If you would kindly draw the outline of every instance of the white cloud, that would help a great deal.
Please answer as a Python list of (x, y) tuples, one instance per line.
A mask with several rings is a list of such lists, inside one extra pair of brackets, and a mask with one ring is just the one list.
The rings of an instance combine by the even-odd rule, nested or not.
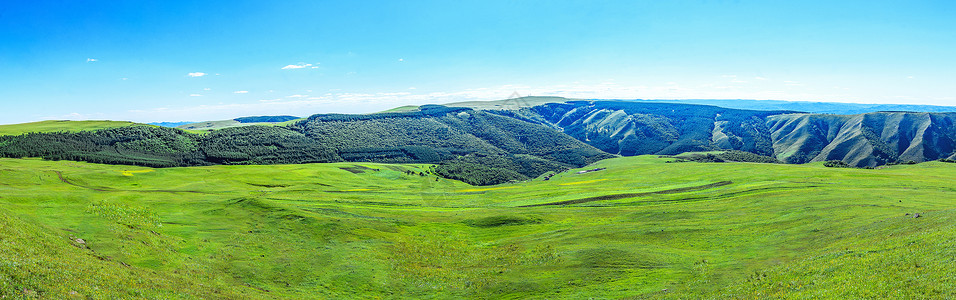
[(290, 69), (298, 69), (307, 68), (312, 67), (310, 68), (314, 69), (319, 67), (309, 63), (299, 63), (297, 64), (293, 64), (287, 65), (281, 68), (281, 69), (285, 70)]
[(200, 97), (204, 95), (199, 94), (191, 94), (188, 96), (193, 97)]
[(400, 62), (404, 62), (404, 59), (403, 58), (399, 58), (398, 61)]
[(207, 73), (199, 72), (193, 72), (186, 74), (190, 77), (200, 77), (208, 75)]
[(757, 76), (759, 77), (754, 77), (755, 80), (759, 80), (764, 81), (769, 79), (762, 77)]
[(239, 90), (241, 91), (235, 91), (232, 93), (239, 94), (246, 94), (250, 92), (243, 90)]
[(95, 62), (99, 60), (92, 58), (87, 58), (87, 60), (85, 61), (90, 62)]
[(210, 88), (205, 88), (202, 90), (206, 91), (210, 91), (212, 89)]
[(455, 102), (505, 99), (516, 90), (522, 95), (558, 96), (581, 99), (761, 99), (829, 101), (841, 99), (845, 102), (855, 99), (841, 90), (786, 87), (782, 84), (805, 85), (796, 81), (781, 82), (772, 89), (753, 81), (749, 84), (731, 84), (727, 78), (716, 77), (712, 82), (669, 82), (665, 79), (655, 83), (601, 80), (572, 82), (561, 84), (539, 85), (514, 84), (479, 87), (439, 92), (428, 92), (431, 88), (420, 88), (424, 91), (402, 88), (394, 90), (375, 91), (330, 89), (326, 91), (318, 91), (311, 96), (297, 94), (280, 97), (272, 96), (241, 102), (174, 107), (165, 110), (155, 109), (131, 113), (131, 119), (142, 121), (154, 121), (180, 119), (203, 120), (226, 119), (244, 115), (279, 115), (283, 114), (305, 116), (318, 113), (369, 113), (406, 105), (440, 104)]

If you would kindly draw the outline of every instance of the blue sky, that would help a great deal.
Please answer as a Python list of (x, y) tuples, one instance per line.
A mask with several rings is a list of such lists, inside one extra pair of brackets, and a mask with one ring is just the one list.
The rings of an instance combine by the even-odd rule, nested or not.
[(109, 119), (141, 122), (226, 119), (248, 115), (370, 112), (403, 105), (507, 98), (511, 93), (589, 98), (666, 99), (711, 98), (956, 105), (956, 1), (537, 1), (2, 1), (0, 14), (0, 123), (15, 123), (48, 119)]

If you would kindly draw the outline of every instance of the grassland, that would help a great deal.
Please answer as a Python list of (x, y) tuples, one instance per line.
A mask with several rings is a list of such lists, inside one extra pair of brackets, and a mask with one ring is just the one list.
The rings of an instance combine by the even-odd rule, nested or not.
[(259, 166), (220, 166), (158, 169), (30, 159), (0, 159), (0, 297), (208, 299), (263, 298), (563, 298), (575, 299), (664, 298), (955, 298), (956, 240), (956, 164), (935, 162), (892, 166), (876, 170), (827, 168), (818, 163), (803, 165), (736, 163), (667, 163), (667, 158), (640, 156), (603, 160), (584, 169), (607, 169), (578, 175), (577, 169), (520, 183), (478, 187), (429, 175), (430, 165), (397, 165), (354, 163)]
[(29, 123), (6, 125), (0, 125), (0, 135), (18, 135), (33, 132), (57, 132), (64, 131), (69, 132), (84, 131), (88, 131), (111, 128), (133, 126), (152, 126), (125, 121), (78, 121), (56, 120), (49, 120)]

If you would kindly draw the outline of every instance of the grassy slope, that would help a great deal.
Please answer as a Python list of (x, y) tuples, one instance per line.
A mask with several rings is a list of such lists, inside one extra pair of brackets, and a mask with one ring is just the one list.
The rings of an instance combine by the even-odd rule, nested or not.
[(77, 121), (51, 120), (49, 121), (44, 121), (28, 123), (7, 125), (0, 125), (0, 135), (18, 135), (31, 132), (47, 132), (70, 131), (82, 131), (131, 126), (152, 126), (124, 121)]
[[(895, 166), (874, 170), (825, 168), (819, 165), (664, 163), (666, 159), (644, 156), (605, 160), (587, 167), (608, 169), (579, 175), (574, 170), (553, 176), (551, 180), (476, 188), (454, 181), (402, 172), (428, 170), (428, 166), (343, 163), (269, 166), (225, 166), (157, 169), (32, 160), (1, 159), (0, 169), (0, 295), (34, 295), (60, 299), (75, 291), (78, 296), (176, 298), (281, 298), (388, 297), (598, 298), (859, 297), (891, 295), (903, 298), (953, 297), (954, 237), (956, 164), (932, 163)], [(574, 205), (541, 205), (560, 201), (579, 201)], [(71, 241), (71, 237), (85, 239), (85, 246)], [(920, 219), (904, 215), (919, 212)]]
[(301, 118), (288, 121), (280, 122), (275, 122), (243, 123), (233, 120), (209, 121), (200, 122), (183, 125), (176, 127), (177, 128), (193, 132), (202, 132), (227, 128), (250, 126), (258, 125), (263, 126), (287, 126), (305, 119)]
[(518, 98), (501, 100), (487, 101), (472, 101), (443, 104), (442, 105), (453, 107), (466, 107), (478, 110), (483, 110), (487, 109), (494, 110), (514, 110), (522, 108), (527, 108), (548, 103), (563, 103), (569, 101), (579, 101), (582, 99), (572, 99), (560, 97), (538, 96), (527, 96)]

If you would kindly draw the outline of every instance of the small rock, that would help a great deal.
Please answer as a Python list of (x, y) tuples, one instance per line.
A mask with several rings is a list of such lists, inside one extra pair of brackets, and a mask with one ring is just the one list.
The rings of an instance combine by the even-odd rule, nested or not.
[(919, 213), (915, 213), (912, 218), (920, 218), (921, 216), (921, 214)]
[(79, 244), (84, 244), (86, 243), (85, 240), (81, 239), (82, 238), (78, 238), (74, 240), (76, 241), (75, 242)]

